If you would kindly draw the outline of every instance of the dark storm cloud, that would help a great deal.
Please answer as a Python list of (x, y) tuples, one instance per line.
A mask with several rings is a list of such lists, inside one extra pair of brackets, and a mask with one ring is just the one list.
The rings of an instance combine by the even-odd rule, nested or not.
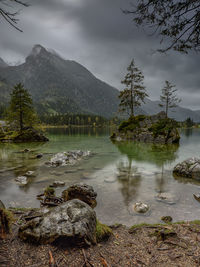
[(188, 55), (183, 55), (173, 52), (168, 53), (167, 55), (155, 53), (155, 49), (159, 47), (159, 39), (155, 36), (149, 36), (141, 29), (136, 28), (133, 23), (131, 17), (124, 15), (121, 10), (129, 7), (130, 0), (41, 0), (33, 0), (30, 7), (22, 11), (20, 15), (20, 25), (25, 32), (22, 34), (9, 27), (5, 22), (1, 22), (0, 56), (8, 61), (15, 61), (22, 60), (30, 51), (34, 44), (39, 43), (45, 47), (52, 48), (57, 51), (65, 58), (73, 59), (84, 65), (98, 77), (118, 88), (122, 88), (120, 81), (126, 72), (126, 68), (132, 58), (134, 58), (137, 65), (143, 70), (145, 77), (145, 84), (150, 96), (154, 99), (158, 99), (160, 92), (165, 80), (169, 80), (176, 85), (183, 100), (182, 105), (199, 109), (200, 92), (199, 87), (200, 82), (199, 67), (199, 63), (200, 55), (191, 53)]

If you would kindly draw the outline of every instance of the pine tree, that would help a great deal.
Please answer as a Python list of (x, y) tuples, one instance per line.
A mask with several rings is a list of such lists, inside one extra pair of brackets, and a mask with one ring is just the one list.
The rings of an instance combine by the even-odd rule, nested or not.
[(135, 110), (136, 107), (140, 106), (142, 101), (144, 104), (144, 98), (148, 96), (143, 85), (143, 83), (144, 77), (142, 73), (135, 65), (134, 61), (133, 59), (127, 69), (128, 72), (125, 77), (121, 82), (121, 83), (126, 85), (126, 88), (120, 92), (119, 98), (120, 98), (119, 110), (123, 112), (127, 111), (130, 116), (134, 116)]
[(162, 95), (160, 97), (160, 101), (163, 102), (159, 104), (160, 107), (164, 107), (165, 109), (166, 117), (168, 117), (168, 113), (169, 109), (177, 107), (179, 105), (177, 104), (181, 102), (181, 99), (176, 96), (176, 93), (177, 89), (172, 89), (175, 88), (175, 85), (172, 85), (169, 81), (165, 81), (165, 86), (162, 90)]
[(7, 118), (8, 122), (19, 130), (21, 131), (26, 127), (31, 127), (36, 123), (37, 119), (37, 117), (33, 107), (33, 104), (31, 96), (21, 83), (18, 83), (14, 88), (11, 94), (10, 104), (8, 108), (7, 114)]

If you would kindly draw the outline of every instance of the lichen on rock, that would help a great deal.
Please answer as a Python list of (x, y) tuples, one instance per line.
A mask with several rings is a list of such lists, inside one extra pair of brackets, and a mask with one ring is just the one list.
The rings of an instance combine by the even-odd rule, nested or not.
[(90, 206), (83, 202), (77, 199), (73, 199), (62, 204), (44, 214), (34, 218), (23, 225), (19, 228), (18, 234), (21, 239), (27, 241), (34, 243), (45, 244), (50, 243), (61, 240), (65, 243), (74, 243), (80, 245), (90, 245), (96, 243), (96, 213)]

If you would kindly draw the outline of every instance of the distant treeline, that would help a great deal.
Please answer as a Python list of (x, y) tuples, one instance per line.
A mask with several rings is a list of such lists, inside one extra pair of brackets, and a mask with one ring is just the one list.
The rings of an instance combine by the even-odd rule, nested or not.
[(49, 115), (43, 115), (39, 116), (40, 121), (44, 124), (49, 125), (53, 125), (57, 126), (59, 125), (78, 126), (91, 126), (95, 127), (102, 126), (108, 126), (114, 124), (119, 124), (120, 122), (121, 121), (117, 118), (114, 118), (109, 120), (101, 116), (96, 115), (80, 114), (58, 114), (54, 115), (53, 114)]

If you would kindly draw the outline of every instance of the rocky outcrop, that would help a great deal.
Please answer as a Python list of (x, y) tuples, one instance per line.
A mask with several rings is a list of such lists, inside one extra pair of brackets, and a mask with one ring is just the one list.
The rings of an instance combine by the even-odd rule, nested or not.
[(78, 183), (80, 184), (75, 184), (71, 186), (62, 192), (62, 196), (65, 202), (66, 201), (73, 199), (79, 199), (86, 203), (93, 208), (95, 207), (97, 203), (96, 200), (97, 194), (94, 190), (92, 186), (86, 185), (88, 184)]
[(56, 154), (49, 160), (51, 161), (46, 162), (47, 165), (56, 166), (74, 165), (76, 163), (80, 160), (89, 156), (90, 156), (91, 152), (89, 151), (73, 150), (75, 151), (61, 152)]
[(134, 117), (130, 117), (129, 120), (122, 122), (118, 129), (118, 131), (112, 134), (111, 139), (114, 141), (123, 141), (130, 140), (144, 142), (148, 143), (165, 144), (170, 144), (179, 143), (180, 136), (178, 132), (176, 123), (173, 119), (166, 118), (166, 114), (163, 112), (161, 112), (156, 115), (151, 116), (139, 115)]
[(198, 180), (200, 180), (200, 159), (198, 158), (192, 157), (180, 163), (179, 163), (174, 167), (173, 172), (174, 175), (182, 177), (191, 178)]
[(96, 243), (96, 213), (90, 206), (83, 202), (77, 199), (75, 199), (66, 202), (60, 205), (46, 213), (40, 214), (27, 222), (19, 228), (19, 237), (23, 240), (36, 243), (43, 244), (52, 243), (52, 242), (61, 240), (69, 244), (74, 243), (81, 245), (90, 245)]
[(18, 132), (13, 131), (5, 132), (3, 136), (0, 136), (0, 142), (12, 142), (16, 143), (31, 142), (45, 142), (50, 140), (42, 133), (42, 132), (30, 127)]

